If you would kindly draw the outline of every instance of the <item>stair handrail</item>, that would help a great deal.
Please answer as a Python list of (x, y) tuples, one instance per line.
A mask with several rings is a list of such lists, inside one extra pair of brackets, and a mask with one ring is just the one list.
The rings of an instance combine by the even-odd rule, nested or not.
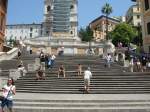
[(18, 48), (14, 48), (9, 51), (7, 52), (0, 52), (0, 61), (6, 60), (10, 60), (17, 56), (18, 52)]

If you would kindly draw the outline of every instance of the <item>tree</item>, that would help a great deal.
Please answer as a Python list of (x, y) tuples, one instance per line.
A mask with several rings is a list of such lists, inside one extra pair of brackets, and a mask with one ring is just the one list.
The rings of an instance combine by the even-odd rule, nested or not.
[(87, 26), (84, 30), (84, 28), (80, 28), (79, 33), (79, 37), (80, 37), (82, 41), (89, 42), (89, 50), (91, 46), (91, 42), (94, 37), (93, 36), (93, 32), (90, 27), (91, 26)]
[(139, 46), (140, 48), (143, 44), (142, 33), (142, 29), (140, 24), (139, 26), (133, 27), (136, 29), (137, 35), (133, 38), (132, 43), (133, 43)]
[(106, 39), (108, 40), (109, 39), (108, 34), (108, 17), (112, 12), (113, 11), (111, 6), (109, 5), (111, 4), (106, 3), (102, 8), (101, 12), (106, 15)]
[(117, 47), (118, 42), (122, 42), (124, 46), (128, 46), (128, 44), (132, 42), (133, 39), (136, 35), (136, 30), (130, 25), (125, 23), (121, 23), (117, 25), (113, 31), (109, 32), (109, 34), (107, 34), (111, 37), (113, 44), (115, 44)]
[(89, 26), (88, 25), (85, 29), (83, 28), (82, 27), (79, 31), (79, 37), (80, 37), (82, 41), (90, 42), (93, 38), (93, 32)]

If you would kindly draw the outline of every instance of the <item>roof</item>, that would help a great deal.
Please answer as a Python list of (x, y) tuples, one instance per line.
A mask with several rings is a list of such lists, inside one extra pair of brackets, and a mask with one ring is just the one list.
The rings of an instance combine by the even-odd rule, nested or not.
[[(103, 18), (106, 18), (106, 16), (102, 15), (101, 16), (92, 21), (90, 24), (95, 22)], [(121, 21), (110, 17), (108, 17), (108, 20), (111, 20), (116, 22), (120, 22)]]
[(7, 27), (12, 26), (35, 26), (33, 25), (37, 26), (41, 26), (43, 24), (37, 24), (33, 23), (31, 24), (12, 24), (6, 25)]

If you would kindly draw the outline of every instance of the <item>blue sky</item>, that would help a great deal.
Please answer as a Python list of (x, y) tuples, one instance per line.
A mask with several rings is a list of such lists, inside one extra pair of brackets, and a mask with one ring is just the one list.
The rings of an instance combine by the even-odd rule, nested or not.
[[(44, 3), (42, 2), (45, 0), (9, 0), (8, 8), (7, 23), (8, 24), (16, 24), (29, 23), (29, 24), (34, 22), (37, 23), (41, 23), (43, 20), (43, 8)], [(132, 0), (78, 0), (78, 15), (79, 27), (83, 27), (87, 26), (90, 22), (101, 15), (101, 9), (103, 5), (107, 2), (113, 7), (113, 14), (112, 12), (111, 16), (121, 16), (126, 14), (127, 9), (134, 3), (130, 1)]]

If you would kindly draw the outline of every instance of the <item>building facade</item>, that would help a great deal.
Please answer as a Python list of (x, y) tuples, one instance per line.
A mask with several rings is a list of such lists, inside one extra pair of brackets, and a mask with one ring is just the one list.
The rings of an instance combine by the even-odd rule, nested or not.
[[(94, 20), (90, 23), (90, 26), (93, 32), (93, 34), (94, 40), (99, 42), (105, 40), (106, 38), (106, 16), (103, 16), (103, 15), (99, 17)], [(108, 17), (108, 30), (109, 32), (113, 30), (118, 23), (119, 25), (120, 21), (117, 19), (116, 19)]]
[(42, 34), (42, 24), (17, 24), (13, 25), (6, 25), (5, 36), (6, 40), (9, 41), (10, 39), (17, 40), (31, 39), (37, 37), (41, 36)]
[(43, 31), (43, 36), (50, 36), (54, 38), (60, 38), (73, 37), (73, 38), (77, 37), (78, 24), (77, 15), (77, 7), (78, 3), (77, 0), (45, 0), (44, 3), (45, 7), (44, 14)]
[(141, 26), (141, 7), (140, 9), (139, 4), (134, 4), (136, 5), (132, 5), (128, 10), (126, 14), (126, 21), (127, 23), (132, 25), (136, 27)]
[(143, 44), (144, 50), (146, 53), (150, 53), (150, 0), (133, 0), (131, 1), (135, 1), (140, 4), (138, 5), (141, 7), (142, 21), (142, 28), (143, 40)]
[(3, 49), (4, 40), (5, 32), (6, 16), (7, 10), (7, 8), (8, 0), (0, 0), (0, 51), (4, 50)]

